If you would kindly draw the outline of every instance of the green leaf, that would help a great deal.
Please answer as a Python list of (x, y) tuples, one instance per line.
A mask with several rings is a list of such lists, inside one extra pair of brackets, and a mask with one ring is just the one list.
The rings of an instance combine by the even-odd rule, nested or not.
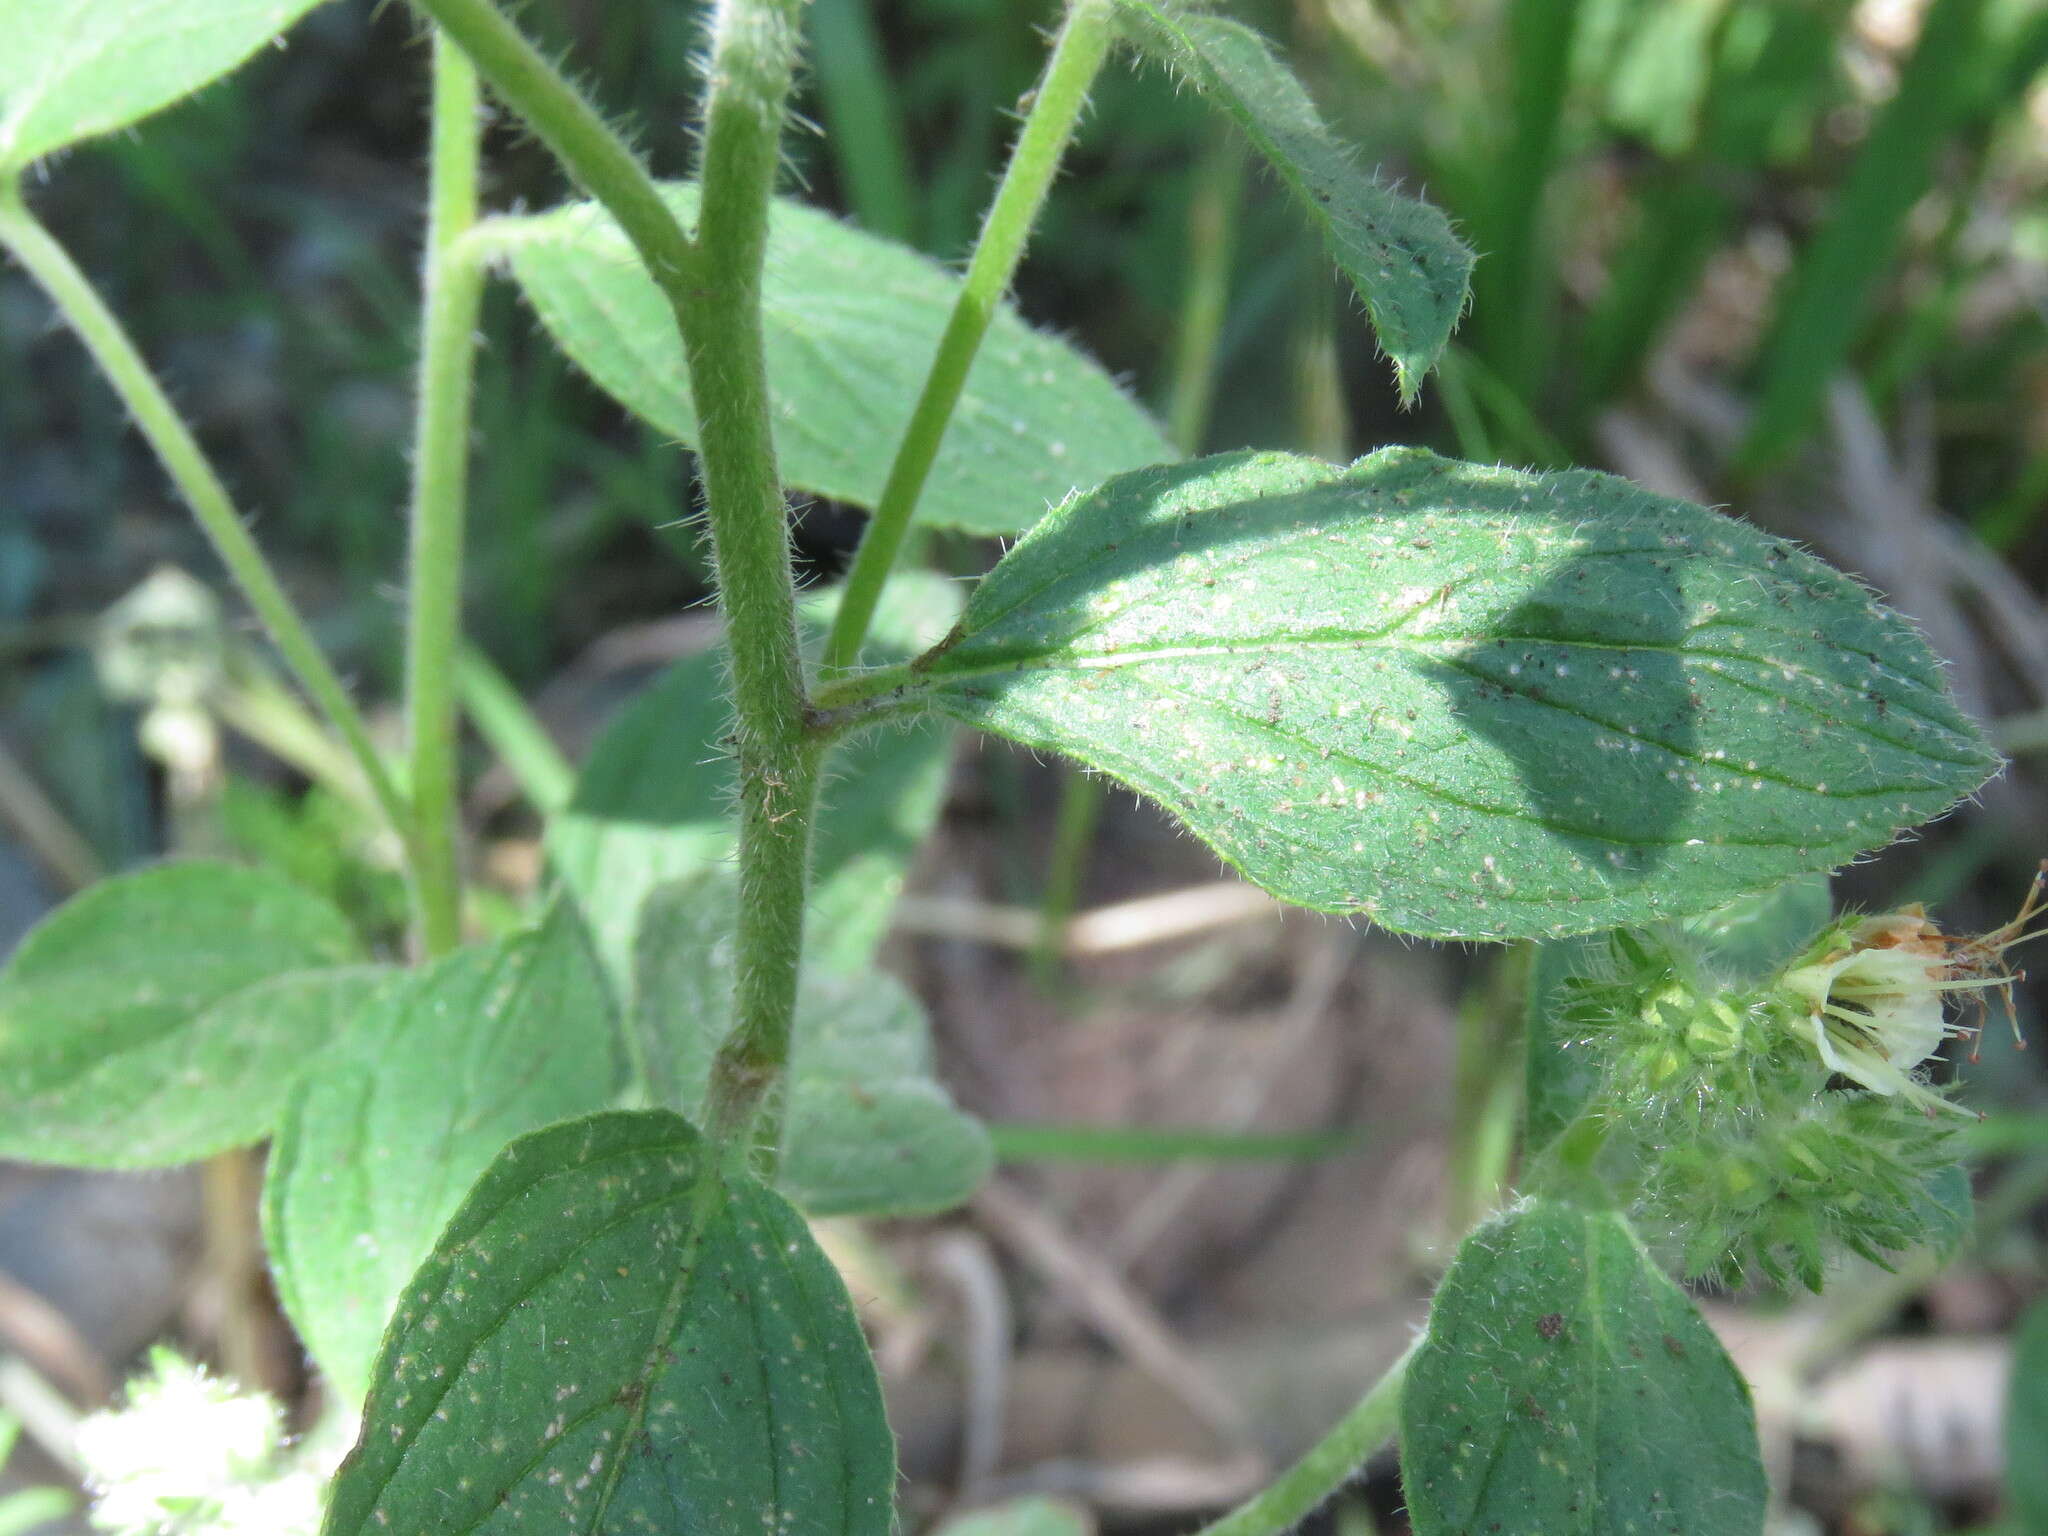
[(317, 0), (5, 0), (0, 2), (0, 160), (0, 180), (68, 145), (127, 126), (197, 90), (232, 69), (295, 22)]
[(2048, 1530), (2048, 1446), (2048, 1299), (2037, 1300), (2023, 1317), (2015, 1334), (2005, 1425), (2005, 1457), (2010, 1508), (2020, 1530), (2037, 1533)]
[[(621, 997), (630, 998), (640, 903), (657, 884), (730, 863), (736, 852), (732, 813), (735, 795), (722, 648), (679, 660), (605, 730), (578, 778), (571, 802), (548, 826), (547, 845), (556, 870), (581, 904)], [(910, 860), (938, 816), (955, 733), (928, 727), (870, 733), (829, 758), (815, 831), (808, 964), (845, 971), (865, 970), (884, 935)], [(957, 588), (934, 577), (900, 577), (886, 591), (873, 643), (879, 656), (904, 657), (936, 639), (959, 611)], [(808, 638), (822, 638), (826, 605), (814, 598), (803, 604)]]
[(1718, 977), (1730, 985), (1749, 986), (1764, 981), (1794, 957), (1828, 925), (1833, 912), (1829, 881), (1824, 874), (1806, 875), (1754, 896), (1744, 898), (1688, 922), (1685, 926)]
[(379, 1359), (362, 1438), (338, 1474), (324, 1536), (361, 1536), (392, 1531), (801, 1532), (805, 1536), (888, 1536), (893, 1524), (894, 1450), (872, 1364), (842, 1283), (791, 1206), (747, 1178), (719, 1179), (698, 1136), (672, 1113), (604, 1114), (537, 1132), (509, 1146), (477, 1183), (406, 1290)]
[(1542, 475), (1449, 462), (1421, 450), (1388, 449), (1343, 470), (1285, 454), (1239, 453), (1122, 476), (1047, 517), (980, 582), (954, 635), (918, 661), (883, 708), (928, 705), (1028, 746), (1065, 752), (1160, 800), (1227, 861), (1281, 898), (1320, 910), (1360, 913), (1394, 930), (1445, 938), (1551, 937), (1698, 913), (1881, 846), (1981, 784), (1997, 760), (1946, 694), (1938, 665), (1914, 630), (1847, 577), (1743, 524), (1589, 471)]
[[(74, 1501), (68, 1493), (56, 1487), (37, 1486), (21, 1488), (0, 1496), (0, 1536), (19, 1536), (64, 1519), (72, 1513)], [(20, 1433), (21, 1422), (9, 1413), (0, 1410), (0, 1471), (7, 1470)]]
[[(921, 1213), (946, 1209), (963, 1201), (985, 1177), (993, 1161), (987, 1134), (977, 1121), (961, 1112), (933, 1076), (928, 1024), (918, 1001), (891, 977), (878, 973), (849, 976), (806, 971), (799, 992), (778, 1183), (788, 1196), (813, 1215)], [(730, 871), (720, 870), (661, 886), (645, 901), (638, 944), (639, 981), (633, 1021), (660, 1101), (700, 1120), (712, 1059), (729, 1027), (737, 890)]]
[(161, 1166), (194, 1160), (268, 1135), (309, 1056), (325, 1044), (379, 985), (382, 971), (348, 964), (360, 955), (348, 922), (326, 902), (273, 872), (212, 863), (171, 863), (105, 881), (60, 908), (24, 939), (0, 980), (0, 1157), (101, 1167)]
[(1599, 1065), (1586, 1050), (1570, 1048), (1577, 1033), (1563, 1017), (1570, 982), (1595, 972), (1608, 946), (1604, 937), (1579, 936), (1542, 943), (1536, 946), (1529, 970), (1524, 1018), (1525, 1074), (1524, 1147), (1531, 1156), (1547, 1147), (1578, 1115), (1599, 1084)]
[(1922, 1243), (1944, 1262), (1955, 1255), (1974, 1228), (1976, 1216), (1975, 1199), (1969, 1170), (1962, 1163), (1952, 1163), (1926, 1176), (1914, 1189)]
[(1285, 182), (1324, 239), (1332, 258), (1363, 298), (1382, 346), (1393, 363), (1403, 403), (1413, 403), (1422, 380), (1436, 364), (1464, 308), (1474, 259), (1439, 209), (1391, 190), (1355, 167), (1349, 148), (1332, 136), (1307, 93), (1259, 34), (1236, 22), (1153, 0), (1116, 0), (1125, 34), (1134, 45), (1218, 102)]
[[(874, 507), (959, 288), (959, 277), (898, 243), (856, 230), (804, 205), (779, 200), (772, 209), (763, 305), (778, 460), (787, 484), (866, 508)], [(916, 512), (920, 523), (986, 534), (1016, 533), (1070, 492), (1117, 472), (1177, 457), (1155, 423), (1094, 363), (1065, 342), (1032, 330), (1007, 306), (999, 311), (978, 354)], [(489, 219), (476, 237), (486, 251), (506, 257), (520, 287), (562, 349), (622, 405), (688, 446), (699, 441), (685, 359), (669, 307), (609, 217), (587, 203), (535, 215)], [(686, 223), (697, 216), (694, 185), (667, 186), (669, 203)]]
[(936, 1536), (1092, 1536), (1096, 1526), (1085, 1512), (1063, 1502), (1041, 1497), (1029, 1497), (1015, 1500), (950, 1521), (940, 1528)]
[(778, 1183), (799, 1206), (816, 1215), (915, 1214), (945, 1210), (962, 1203), (987, 1176), (993, 1160), (987, 1134), (979, 1122), (959, 1110), (933, 1075), (928, 1025), (917, 1001), (892, 978), (877, 973), (866, 977), (820, 976), (805, 985), (791, 1062), (790, 1107)]
[(572, 904), (558, 901), (541, 927), (500, 943), (461, 950), (390, 987), (310, 1069), (288, 1106), (271, 1153), (265, 1192), (264, 1224), (280, 1296), (308, 1349), (346, 1401), (360, 1400), (392, 1304), (475, 1178), (512, 1138), (551, 1122), (609, 1106), (622, 1083), (619, 1032), (602, 973)]
[(291, 881), (266, 870), (198, 860), (165, 863), (101, 881), (51, 914), (21, 940), (3, 974), (10, 985), (93, 978), (126, 983), (165, 1009), (197, 1010), (254, 981), (291, 971), (346, 963), (360, 957), (350, 926), (333, 907)]
[(1748, 1389), (1711, 1330), (1681, 1291), (1653, 1266), (1619, 1215), (1533, 1202), (1487, 1224), (1468, 1237), (1434, 1298), (1427, 1336), (1409, 1369), (1401, 1405), (1402, 1480), (1416, 1536), (1459, 1536), (1496, 1529), (1579, 1536), (1675, 1531), (1690, 1536), (1756, 1536), (1763, 1528), (1766, 1487)]

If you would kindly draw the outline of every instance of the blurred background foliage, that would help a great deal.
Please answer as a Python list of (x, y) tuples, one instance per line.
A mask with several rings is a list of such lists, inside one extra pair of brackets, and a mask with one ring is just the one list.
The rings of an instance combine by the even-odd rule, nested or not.
[[(1364, 161), (1445, 207), (1481, 254), (1473, 309), (1418, 411), (1403, 413), (1364, 319), (1292, 212), (1195, 99), (1157, 73), (1109, 72), (1021, 274), (1019, 307), (1095, 352), (1194, 447), (1285, 446), (1345, 458), (1393, 441), (1522, 466), (1595, 465), (1754, 517), (1868, 578), (1927, 628), (1967, 706), (1991, 722), (2019, 764), (1976, 805), (1841, 883), (1850, 898), (1945, 900), (1957, 928), (2002, 920), (2048, 840), (2048, 802), (2031, 759), (2048, 741), (2048, 7), (2036, 0), (1246, 0), (1229, 8), (1277, 40)], [(333, 0), (245, 70), (131, 134), (77, 151), (32, 195), (165, 376), (325, 640), (372, 707), (395, 697), (424, 139), (425, 49), (401, 6)], [(395, 939), (403, 893), (367, 816), (322, 775), (232, 605), (219, 651), (231, 744), (199, 817), (137, 743), (137, 701), (111, 698), (94, 654), (117, 603), (166, 563), (223, 590), (206, 549), (119, 410), (20, 273), (0, 269), (0, 806), (17, 845), (0, 860), (0, 943), (91, 871), (208, 843), (279, 864)], [(484, 309), (468, 599), (469, 635), (575, 752), (629, 687), (676, 654), (707, 584), (688, 461), (578, 378), (500, 286)], [(1050, 0), (812, 0), (814, 47), (787, 179), (792, 192), (949, 261), (965, 255), (1043, 52)], [(1124, 802), (1098, 827), (1071, 796), (1061, 845), (1114, 844), (1089, 879), (1043, 868), (1058, 776), (1016, 753), (982, 748), (963, 772), (943, 856), (997, 901), (1069, 906), (1205, 877), (1211, 866)], [(680, 0), (530, 0), (519, 14), (634, 134), (663, 175), (685, 171), (700, 9)], [(1102, 1006), (1170, 1013), (1198, 996), (1235, 1018), (1320, 987), (1320, 930), (1294, 923), (1275, 972), (1213, 950), (1049, 994), (1048, 1010), (1099, 1021)], [(1374, 987), (1416, 1001), (1396, 1038), (1407, 1052), (1432, 1020), (1458, 1050), (1421, 1048), (1468, 1106), (1494, 1092), (1513, 976), (1470, 960), (1392, 957)], [(2038, 1278), (2048, 1082), (1988, 1034), (1971, 1101), (1999, 1110), (1981, 1145), (2013, 1171), (1977, 1257)], [(538, 146), (501, 127), (486, 145), (492, 207), (547, 206), (565, 190)], [(479, 918), (505, 921), (538, 872), (531, 835), (478, 839)], [(1003, 1088), (940, 1000), (934, 1011), (978, 1109), (1080, 1116), (1090, 1108)], [(798, 509), (798, 555), (812, 580), (841, 569), (861, 515), (816, 503)], [(510, 777), (476, 744), (470, 813), (477, 830), (531, 831)], [(1947, 1529), (1911, 1488), (1852, 1506), (1845, 1531)], [(927, 552), (943, 569), (982, 570), (991, 550), (944, 535)], [(1861, 1305), (1875, 1318), (1917, 1293), (1879, 1287)]]
[[(1166, 414), (1190, 266), (1227, 262), (1203, 446), (1282, 445), (1347, 456), (1393, 440), (1518, 464), (1615, 463), (1649, 405), (1656, 451), (1676, 448), (1703, 494), (1753, 513), (1827, 430), (1830, 380), (1854, 379), (1924, 496), (2025, 572), (2040, 560), (2048, 492), (2048, 92), (2048, 13), (2032, 0), (1259, 0), (1243, 9), (1285, 47), (1364, 158), (1445, 206), (1483, 256), (1471, 316), (1420, 412), (1401, 414), (1363, 318), (1264, 179), (1249, 175), (1199, 104), (1158, 74), (1111, 73), (1026, 266), (1019, 299), (1033, 320), (1075, 335)], [(253, 66), (133, 134), (76, 153), (38, 200), (139, 336), (370, 694), (388, 692), (397, 662), (390, 582), (400, 557), (421, 152), (422, 57), (411, 21), (395, 7), (336, 0)], [(163, 560), (208, 571), (196, 538), (76, 351), (47, 341), (48, 312), (18, 276), (0, 277), (0, 637), (6, 706), (38, 770), (105, 860), (120, 863), (152, 840), (147, 801), (74, 660), (79, 627)], [(674, 612), (704, 590), (685, 462), (596, 396), (498, 290), (486, 315), (470, 614), (479, 644), (527, 688), (622, 618)], [(789, 180), (798, 193), (946, 259), (964, 254), (1005, 149), (1012, 110), (1042, 61), (1046, 7), (1026, 0), (815, 0), (813, 61)], [(523, 11), (671, 174), (684, 169), (698, 12), (684, 4), (546, 0)], [(562, 191), (543, 155), (508, 130), (490, 145), (494, 205), (543, 205)], [(857, 528), (851, 513), (813, 506), (799, 530), (814, 575), (835, 570)]]

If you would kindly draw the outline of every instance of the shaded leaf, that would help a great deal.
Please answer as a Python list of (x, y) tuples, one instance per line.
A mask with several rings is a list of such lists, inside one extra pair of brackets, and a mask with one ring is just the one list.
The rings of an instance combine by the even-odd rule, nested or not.
[(1305, 89), (1259, 34), (1237, 22), (1154, 0), (1115, 0), (1125, 34), (1136, 46), (1211, 97), (1234, 120), (1290, 189), (1327, 244), (1331, 257), (1363, 298), (1383, 348), (1393, 362), (1403, 402), (1413, 403), (1423, 378), (1436, 364), (1465, 306), (1474, 258), (1439, 209), (1388, 188), (1355, 167), (1350, 150), (1331, 135)]
[[(874, 507), (960, 285), (959, 277), (910, 249), (793, 202), (779, 200), (772, 209), (763, 305), (778, 462), (788, 485), (863, 507)], [(1120, 471), (1177, 457), (1155, 423), (1092, 361), (1064, 342), (1033, 330), (1006, 306), (998, 312), (971, 371), (915, 514), (921, 523), (987, 534), (1016, 533), (1073, 490)], [(562, 349), (622, 405), (688, 446), (699, 439), (685, 359), (668, 305), (608, 215), (585, 203), (536, 215), (490, 219), (477, 236), (487, 250), (504, 256), (525, 295)], [(680, 183), (664, 190), (680, 219), (695, 220), (696, 188)]]
[(1427, 1337), (1410, 1365), (1401, 1401), (1402, 1482), (1416, 1536), (1506, 1530), (1589, 1536), (1673, 1530), (1692, 1536), (1755, 1536), (1762, 1531), (1766, 1490), (1748, 1387), (1692, 1303), (1650, 1261), (1619, 1215), (1533, 1202), (1488, 1223), (1466, 1239), (1433, 1300)]
[(1574, 1121), (1600, 1083), (1599, 1063), (1585, 1050), (1572, 1048), (1581, 1031), (1564, 1016), (1573, 981), (1596, 972), (1607, 951), (1605, 938), (1577, 936), (1537, 944), (1528, 973), (1524, 1021), (1525, 1073), (1523, 1146), (1531, 1156), (1543, 1150)]
[(1762, 982), (1797, 955), (1829, 923), (1833, 910), (1829, 882), (1824, 874), (1801, 876), (1776, 888), (1738, 901), (1689, 921), (1686, 926), (1718, 977), (1731, 985), (1749, 986)]
[[(960, 1111), (933, 1075), (929, 1030), (921, 1005), (893, 977), (873, 972), (856, 976), (806, 972), (802, 979), (790, 1059), (789, 1098), (777, 1183), (788, 1196), (813, 1215), (931, 1212), (961, 1203), (985, 1177), (993, 1161), (987, 1133), (977, 1121)], [(638, 942), (639, 981), (634, 1020), (660, 1101), (700, 1121), (712, 1060), (729, 1027), (737, 899), (736, 881), (720, 871), (661, 886), (645, 902)]]
[(1938, 665), (1914, 630), (1847, 577), (1743, 524), (1593, 472), (1535, 474), (1454, 463), (1420, 450), (1387, 449), (1343, 470), (1285, 454), (1239, 453), (1122, 476), (1047, 517), (977, 587), (959, 627), (881, 707), (928, 705), (1029, 746), (1065, 752), (1160, 800), (1227, 861), (1282, 899), (1437, 938), (1551, 937), (1698, 913), (1881, 846), (1980, 785), (1997, 761), (1947, 695)]
[(263, 1221), (280, 1297), (314, 1358), (347, 1401), (359, 1400), (394, 1300), (473, 1181), (511, 1139), (539, 1126), (610, 1105), (622, 1082), (617, 1023), (596, 958), (572, 904), (559, 901), (539, 928), (499, 943), (461, 950), (389, 987), (336, 1045), (317, 1060), (288, 1105), (270, 1156)]
[(312, 0), (0, 0), (0, 179), (67, 145), (127, 126), (193, 92), (236, 67), (313, 7)]
[[(679, 660), (607, 727), (579, 775), (571, 802), (549, 825), (547, 843), (554, 866), (581, 905), (622, 998), (632, 994), (633, 939), (643, 898), (662, 882), (730, 864), (735, 852), (733, 767), (727, 738), (730, 716), (722, 648)], [(876, 732), (841, 748), (827, 760), (813, 847), (812, 929), (806, 957), (811, 965), (848, 971), (865, 969), (884, 935), (910, 859), (939, 814), (954, 733), (929, 727)], [(877, 657), (905, 657), (936, 639), (959, 611), (957, 588), (935, 577), (893, 579), (885, 595), (872, 644)], [(803, 604), (808, 639), (821, 639), (829, 606), (815, 597)]]
[(808, 986), (791, 1065), (789, 1121), (778, 1182), (791, 1198), (811, 1214), (917, 1214), (947, 1209), (963, 1202), (985, 1178), (993, 1161), (987, 1134), (978, 1121), (960, 1111), (933, 1075), (928, 1026), (918, 1002), (892, 978), (878, 974), (863, 978), (823, 976)]
[(325, 1536), (391, 1531), (796, 1532), (819, 1536), (888, 1536), (893, 1524), (894, 1450), (872, 1364), (842, 1283), (791, 1206), (747, 1178), (719, 1179), (698, 1136), (674, 1114), (602, 1114), (538, 1132), (510, 1145), (476, 1184), (407, 1289), (378, 1362), (362, 1439), (338, 1473)]
[(104, 881), (59, 909), (25, 938), (0, 980), (0, 1155), (25, 1160), (108, 1167), (160, 1166), (194, 1160), (268, 1135), (308, 1058), (337, 1034), (382, 981), (380, 969), (348, 964), (360, 955), (348, 922), (326, 902), (275, 873), (219, 863), (172, 863)]
[(1944, 1262), (1953, 1257), (1974, 1228), (1976, 1215), (1974, 1193), (1969, 1170), (1960, 1162), (1948, 1164), (1929, 1175), (1916, 1188), (1924, 1245)]

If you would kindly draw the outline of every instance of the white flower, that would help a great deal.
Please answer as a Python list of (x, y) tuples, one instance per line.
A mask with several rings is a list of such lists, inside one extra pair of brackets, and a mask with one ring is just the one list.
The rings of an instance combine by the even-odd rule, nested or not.
[(1903, 1095), (1932, 1113), (1936, 1107), (1970, 1113), (1930, 1089), (1912, 1073), (1950, 1037), (1968, 1036), (1973, 1031), (1947, 1022), (1945, 1006), (1949, 993), (2004, 983), (1957, 975), (1953, 945), (1915, 904), (1890, 914), (1858, 920), (1831, 931), (1814, 957), (1787, 970), (1780, 983), (1807, 1008), (1819, 1056), (1829, 1069), (1882, 1096)]
[(243, 1391), (164, 1349), (152, 1356), (150, 1372), (130, 1385), (126, 1408), (94, 1414), (80, 1423), (76, 1443), (95, 1497), (92, 1527), (115, 1536), (313, 1536), (320, 1523), (326, 1478), (352, 1438), (346, 1424), (337, 1422), (295, 1446), (286, 1444), (281, 1407), (266, 1395)]

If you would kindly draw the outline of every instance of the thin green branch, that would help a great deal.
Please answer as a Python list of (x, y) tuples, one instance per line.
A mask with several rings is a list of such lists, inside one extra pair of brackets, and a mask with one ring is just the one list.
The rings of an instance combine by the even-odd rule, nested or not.
[(1197, 1536), (1278, 1536), (1294, 1529), (1355, 1476), (1366, 1461), (1395, 1435), (1406, 1372), (1424, 1337), (1420, 1335), (1344, 1418), (1326, 1436), (1280, 1476), (1232, 1512), (1200, 1530)]
[(1072, 0), (984, 224), (921, 394), (901, 440), (876, 509), (858, 549), (824, 651), (824, 676), (830, 678), (854, 668), (886, 580), (896, 563), (913, 514), (980, 345), (1009, 288), (1032, 229), (1113, 39), (1109, 0)]
[(1304, 247), (1303, 294), (1292, 339), (1295, 437), (1300, 448), (1331, 463), (1341, 464), (1349, 461), (1353, 427), (1345, 395), (1337, 338), (1337, 285), (1329, 273), (1327, 259), (1318, 247)]
[(379, 757), (366, 722), (253, 539), (197, 441), (121, 325), (72, 258), (26, 207), (17, 181), (0, 181), (0, 241), (47, 293), (62, 317), (79, 337), (141, 431), (295, 677), (347, 743), (386, 818), (410, 847), (413, 821), (409, 805)]
[(576, 182), (611, 213), (673, 305), (686, 286), (694, 248), (631, 149), (490, 0), (411, 0), (413, 7), (431, 20), (459, 46), (487, 83), (548, 146)]
[(438, 30), (434, 38), (428, 230), (425, 258), (421, 362), (416, 411), (406, 666), (406, 709), (414, 819), (412, 875), (419, 944), (428, 957), (446, 953), (460, 942), (458, 755), (456, 688), (475, 341), (483, 284), (483, 270), (456, 248), (478, 216), (480, 90), (475, 71), (456, 45)]

